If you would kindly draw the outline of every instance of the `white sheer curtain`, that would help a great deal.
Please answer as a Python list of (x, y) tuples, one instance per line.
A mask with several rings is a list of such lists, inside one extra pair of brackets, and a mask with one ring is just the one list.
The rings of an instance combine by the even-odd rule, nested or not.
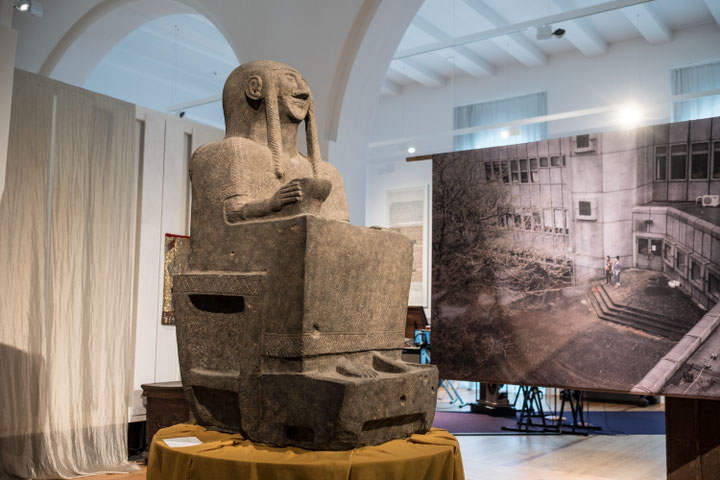
[[(720, 62), (716, 62), (700, 65), (671, 69), (671, 95), (677, 95), (701, 92), (720, 88)], [(674, 103), (672, 107), (672, 121), (675, 122), (720, 116), (720, 95), (705, 97)]]
[(454, 137), (454, 147), (456, 151), (531, 142), (547, 138), (547, 124), (543, 123), (521, 126), (517, 128), (517, 135), (508, 135), (506, 139), (502, 137), (501, 132), (506, 129), (509, 133), (513, 121), (547, 114), (547, 96), (546, 92), (532, 94), (456, 107), (454, 111), (454, 129), (458, 129), (502, 122), (507, 122), (507, 127), (484, 130)]
[(127, 420), (129, 388), (132, 377), (132, 305), (137, 186), (137, 163), (135, 159), (134, 106), (18, 70), (15, 75), (6, 189), (0, 204), (0, 478), (65, 478), (101, 471), (127, 471)]

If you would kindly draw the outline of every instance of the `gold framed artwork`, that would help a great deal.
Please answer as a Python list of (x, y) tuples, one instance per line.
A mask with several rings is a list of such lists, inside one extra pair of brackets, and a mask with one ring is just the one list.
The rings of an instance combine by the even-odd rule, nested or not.
[(165, 234), (164, 251), (164, 274), (163, 297), (163, 304), (161, 320), (161, 324), (166, 325), (175, 325), (174, 311), (172, 303), (172, 298), (173, 276), (177, 273), (182, 271), (186, 268), (190, 247), (190, 237), (181, 235), (169, 234)]

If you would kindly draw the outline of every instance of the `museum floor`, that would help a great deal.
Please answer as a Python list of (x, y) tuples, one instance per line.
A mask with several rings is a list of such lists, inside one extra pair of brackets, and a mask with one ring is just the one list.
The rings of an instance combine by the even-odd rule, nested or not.
[[(458, 435), (467, 480), (484, 480), (488, 478), (501, 478), (505, 480), (641, 480), (665, 479), (665, 459), (665, 435), (594, 435), (590, 436), (556, 435), (543, 436), (503, 434), (474, 436)], [(662, 404), (641, 408), (631, 405), (606, 403), (600, 404), (591, 402), (589, 406), (592, 410), (601, 408), (610, 411), (660, 411), (665, 408)], [(101, 475), (90, 477), (94, 480), (146, 480), (145, 467), (141, 465), (141, 471), (130, 474), (116, 475)], [(438, 411), (467, 411), (470, 407), (459, 407), (456, 403), (450, 404), (446, 392), (441, 389), (438, 399)], [(474, 391), (460, 388), (459, 392), (466, 401), (472, 399)], [(552, 403), (553, 390), (548, 390), (548, 401)]]

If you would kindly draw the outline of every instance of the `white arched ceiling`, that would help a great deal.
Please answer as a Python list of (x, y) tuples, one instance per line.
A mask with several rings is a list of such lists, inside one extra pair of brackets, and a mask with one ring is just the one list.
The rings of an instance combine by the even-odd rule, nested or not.
[(197, 12), (184, 4), (173, 0), (107, 0), (96, 5), (79, 18), (65, 33), (42, 63), (37, 73), (74, 85), (82, 85), (95, 67), (115, 45), (133, 31), (150, 21), (164, 16), (180, 14), (193, 14)]
[(224, 130), (224, 121), (221, 103), (217, 100), (206, 103), (209, 98), (219, 99), (226, 78), (239, 63), (228, 42), (212, 23), (200, 14), (177, 14), (160, 17), (144, 24), (115, 44), (94, 69), (82, 86), (87, 89), (152, 109), (164, 112), (184, 112), (184, 118), (206, 124)]

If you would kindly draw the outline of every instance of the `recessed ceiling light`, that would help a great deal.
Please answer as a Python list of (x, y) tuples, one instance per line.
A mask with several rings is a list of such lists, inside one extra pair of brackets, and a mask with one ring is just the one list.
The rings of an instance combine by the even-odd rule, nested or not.
[(408, 147), (407, 152), (411, 154), (415, 153), (416, 151), (416, 149), (415, 148), (411, 146), (412, 147)]
[(15, 8), (22, 12), (25, 12), (30, 10), (31, 5), (31, 1), (29, 0), (20, 0), (15, 3)]
[(502, 130), (500, 133), (501, 138), (506, 139), (510, 136), (510, 132), (507, 130)]
[(617, 113), (617, 120), (620, 125), (627, 128), (631, 128), (640, 125), (643, 115), (641, 109), (635, 104), (627, 104), (621, 107), (620, 107)]

